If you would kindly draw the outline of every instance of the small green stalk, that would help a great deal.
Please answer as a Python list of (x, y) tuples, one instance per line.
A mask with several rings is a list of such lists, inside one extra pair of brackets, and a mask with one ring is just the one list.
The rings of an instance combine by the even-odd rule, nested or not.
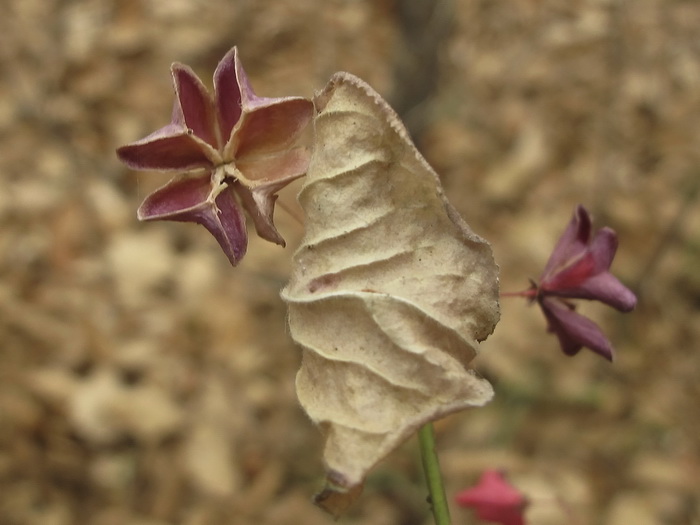
[(427, 423), (420, 428), (419, 433), (419, 441), (424, 471), (428, 488), (430, 501), (435, 522), (436, 525), (450, 525), (451, 523), (448, 504), (443, 484), (437, 455), (435, 449), (435, 440), (434, 431), (432, 423)]

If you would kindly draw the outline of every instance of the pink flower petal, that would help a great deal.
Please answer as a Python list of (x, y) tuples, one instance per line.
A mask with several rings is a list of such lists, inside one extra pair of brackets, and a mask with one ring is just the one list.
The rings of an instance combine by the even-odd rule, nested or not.
[(243, 206), (253, 220), (256, 231), (259, 236), (264, 239), (284, 247), (286, 243), (274, 225), (273, 217), (274, 211), (274, 205), (278, 197), (275, 193), (279, 188), (272, 186), (263, 186), (250, 190), (239, 184), (235, 187)]
[(229, 51), (219, 63), (214, 74), (214, 87), (216, 108), (219, 119), (220, 133), (223, 145), (229, 141), (233, 129), (240, 118), (242, 110), (241, 88), (240, 88), (236, 72), (238, 67), (242, 72), (242, 67), (239, 63), (238, 52), (236, 46)]
[(563, 351), (568, 355), (574, 355), (579, 352), (582, 347), (587, 347), (610, 361), (613, 361), (613, 350), (611, 344), (597, 325), (589, 319), (575, 312), (571, 306), (556, 298), (543, 297), (538, 300), (547, 320), (549, 331), (557, 335)]
[(219, 149), (220, 145), (217, 137), (216, 120), (213, 101), (206, 88), (190, 67), (175, 62), (171, 68), (175, 89), (186, 127), (190, 129), (195, 135), (215, 149)]
[(575, 289), (561, 291), (562, 295), (567, 297), (593, 300), (597, 300), (609, 305), (623, 312), (627, 312), (631, 311), (635, 308), (637, 301), (636, 295), (609, 272), (604, 272), (586, 280), (581, 286)]
[(189, 175), (177, 175), (166, 184), (147, 196), (139, 208), (137, 214), (140, 221), (171, 219), (175, 216), (180, 215), (207, 204), (208, 197), (211, 192), (211, 175), (207, 173), (202, 175), (193, 176)]
[(563, 267), (543, 278), (540, 284), (540, 288), (547, 293), (564, 295), (563, 290), (569, 290), (576, 289), (589, 278), (594, 275), (596, 268), (596, 262), (593, 255), (586, 247), (576, 260), (570, 261), (568, 266)]
[(306, 148), (300, 147), (273, 155), (257, 157), (247, 157), (244, 159), (236, 162), (236, 166), (246, 180), (251, 181), (269, 181), (284, 180), (288, 183), (305, 174), (308, 168), (310, 157), (310, 151)]
[(238, 127), (224, 153), (225, 158), (234, 158), (244, 161), (246, 157), (278, 152), (287, 149), (296, 142), (311, 120), (313, 113), (313, 106), (310, 100), (290, 97), (286, 99), (277, 99), (270, 105), (259, 107), (250, 111), (244, 106), (244, 112)]
[(595, 268), (594, 272), (597, 273), (609, 270), (617, 250), (618, 246), (618, 240), (616, 232), (607, 226), (599, 230), (594, 236), (589, 247), (590, 252), (593, 256), (595, 263)]
[(582, 255), (586, 248), (590, 238), (591, 232), (591, 221), (589, 213), (582, 205), (578, 205), (575, 210), (574, 214), (566, 229), (558, 241), (546, 265), (541, 278), (541, 282), (545, 280), (556, 270), (566, 265), (573, 259)]
[(138, 170), (155, 170), (164, 171), (173, 170), (184, 171), (196, 168), (209, 167), (215, 165), (211, 157), (217, 157), (217, 153), (201, 140), (176, 125), (170, 124), (136, 142), (117, 148), (118, 158), (129, 167)]
[(201, 223), (214, 235), (232, 265), (236, 266), (246, 253), (247, 247), (247, 234), (244, 215), (235, 199), (233, 191), (229, 187), (216, 197), (215, 202), (218, 210), (204, 218)]
[(212, 182), (209, 174), (205, 176), (179, 176), (151, 194), (145, 199), (138, 211), (139, 220), (169, 220), (181, 222), (193, 222), (203, 225), (216, 239), (231, 263), (234, 267), (245, 254), (247, 247), (247, 233), (243, 214), (230, 188), (225, 188), (212, 200), (210, 196), (212, 191)]
[(480, 519), (505, 525), (524, 525), (523, 513), (527, 503), (527, 499), (507, 482), (501, 473), (495, 470), (485, 470), (475, 487), (460, 492), (456, 497), (457, 505), (473, 508)]

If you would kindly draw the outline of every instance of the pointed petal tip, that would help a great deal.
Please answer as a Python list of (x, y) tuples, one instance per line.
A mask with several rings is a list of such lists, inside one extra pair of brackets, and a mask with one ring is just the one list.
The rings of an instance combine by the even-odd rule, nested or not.
[(276, 244), (284, 248), (286, 247), (286, 241), (282, 237), (274, 225), (268, 225), (263, 221), (255, 221), (255, 217), (254, 222), (258, 236), (263, 239), (274, 244)]
[(585, 237), (586, 242), (590, 236), (592, 221), (591, 215), (587, 209), (582, 204), (578, 204), (575, 209), (574, 216), (578, 229), (579, 237), (582, 241)]
[(278, 190), (273, 185), (267, 188), (261, 187), (256, 190), (251, 190), (243, 186), (239, 185), (236, 189), (242, 205), (254, 222), (255, 229), (258, 236), (268, 241), (279, 245), (284, 248), (287, 245), (274, 224), (274, 205), (278, 197), (274, 192)]
[(622, 312), (627, 313), (632, 311), (636, 308), (637, 304), (637, 297), (630, 289), (625, 289), (625, 294), (620, 300), (620, 307), (617, 309)]
[(143, 203), (142, 203), (137, 210), (136, 214), (137, 216), (138, 221), (143, 222), (145, 222), (153, 219), (147, 216), (147, 215), (143, 210)]
[(235, 63), (238, 59), (239, 54), (238, 49), (236, 45), (235, 45), (229, 49), (218, 63), (217, 68), (226, 63), (232, 61)]
[(175, 71), (176, 70), (186, 69), (190, 69), (189, 66), (178, 61), (174, 61), (173, 63), (172, 61), (170, 68), (171, 72)]
[(614, 351), (612, 347), (608, 344), (607, 346), (599, 347), (587, 346), (589, 349), (609, 362), (613, 363), (615, 359), (614, 355)]
[(575, 206), (574, 215), (580, 219), (581, 218), (586, 218), (590, 219), (590, 214), (584, 205), (583, 205), (579, 203)]
[(128, 157), (128, 150), (126, 149), (128, 145), (124, 145), (117, 148), (116, 147), (115, 153), (117, 157), (121, 162), (126, 164)]

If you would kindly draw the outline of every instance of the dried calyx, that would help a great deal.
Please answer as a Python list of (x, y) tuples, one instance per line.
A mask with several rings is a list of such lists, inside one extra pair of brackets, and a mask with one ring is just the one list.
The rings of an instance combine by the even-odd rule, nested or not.
[(284, 246), (284, 241), (274, 225), (273, 216), (276, 193), (289, 183), (305, 174), (310, 156), (309, 148), (297, 144), (312, 117), (313, 108), (310, 100), (299, 97), (263, 98), (254, 94), (234, 46), (219, 63), (214, 75), (214, 91), (211, 95), (190, 67), (174, 63), (172, 70), (176, 98), (170, 123), (139, 141), (119, 148), (116, 153), (124, 163), (133, 169), (171, 171), (178, 172), (168, 183), (148, 196), (138, 210), (140, 220), (168, 220), (200, 223), (212, 233), (233, 265), (237, 264), (246, 252), (248, 242), (243, 208), (253, 221), (258, 235), (267, 240)]

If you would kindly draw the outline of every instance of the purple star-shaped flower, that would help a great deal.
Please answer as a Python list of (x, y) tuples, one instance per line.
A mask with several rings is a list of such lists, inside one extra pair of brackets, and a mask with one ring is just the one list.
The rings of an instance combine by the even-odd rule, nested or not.
[(301, 97), (263, 98), (254, 94), (234, 46), (219, 63), (214, 74), (214, 94), (210, 94), (196, 74), (187, 66), (176, 63), (171, 68), (176, 95), (171, 123), (138, 141), (119, 148), (117, 152), (119, 159), (132, 169), (180, 172), (165, 185), (148, 196), (138, 210), (139, 220), (169, 220), (199, 223), (212, 233), (233, 265), (237, 264), (247, 251), (247, 235), (242, 207), (252, 219), (258, 235), (267, 240), (285, 246), (284, 241), (273, 224), (274, 204), (279, 190), (306, 173), (310, 156), (309, 149), (296, 144), (313, 115), (312, 101)]
[(609, 272), (618, 244), (617, 235), (612, 229), (605, 227), (592, 234), (590, 214), (580, 204), (575, 210), (573, 218), (557, 243), (536, 288), (536, 298), (548, 322), (548, 330), (557, 335), (563, 351), (568, 355), (575, 355), (584, 346), (612, 361), (613, 351), (611, 344), (596, 324), (587, 318), (575, 312), (574, 305), (565, 299), (578, 299), (597, 300), (624, 312), (630, 311), (636, 306), (637, 296)]

